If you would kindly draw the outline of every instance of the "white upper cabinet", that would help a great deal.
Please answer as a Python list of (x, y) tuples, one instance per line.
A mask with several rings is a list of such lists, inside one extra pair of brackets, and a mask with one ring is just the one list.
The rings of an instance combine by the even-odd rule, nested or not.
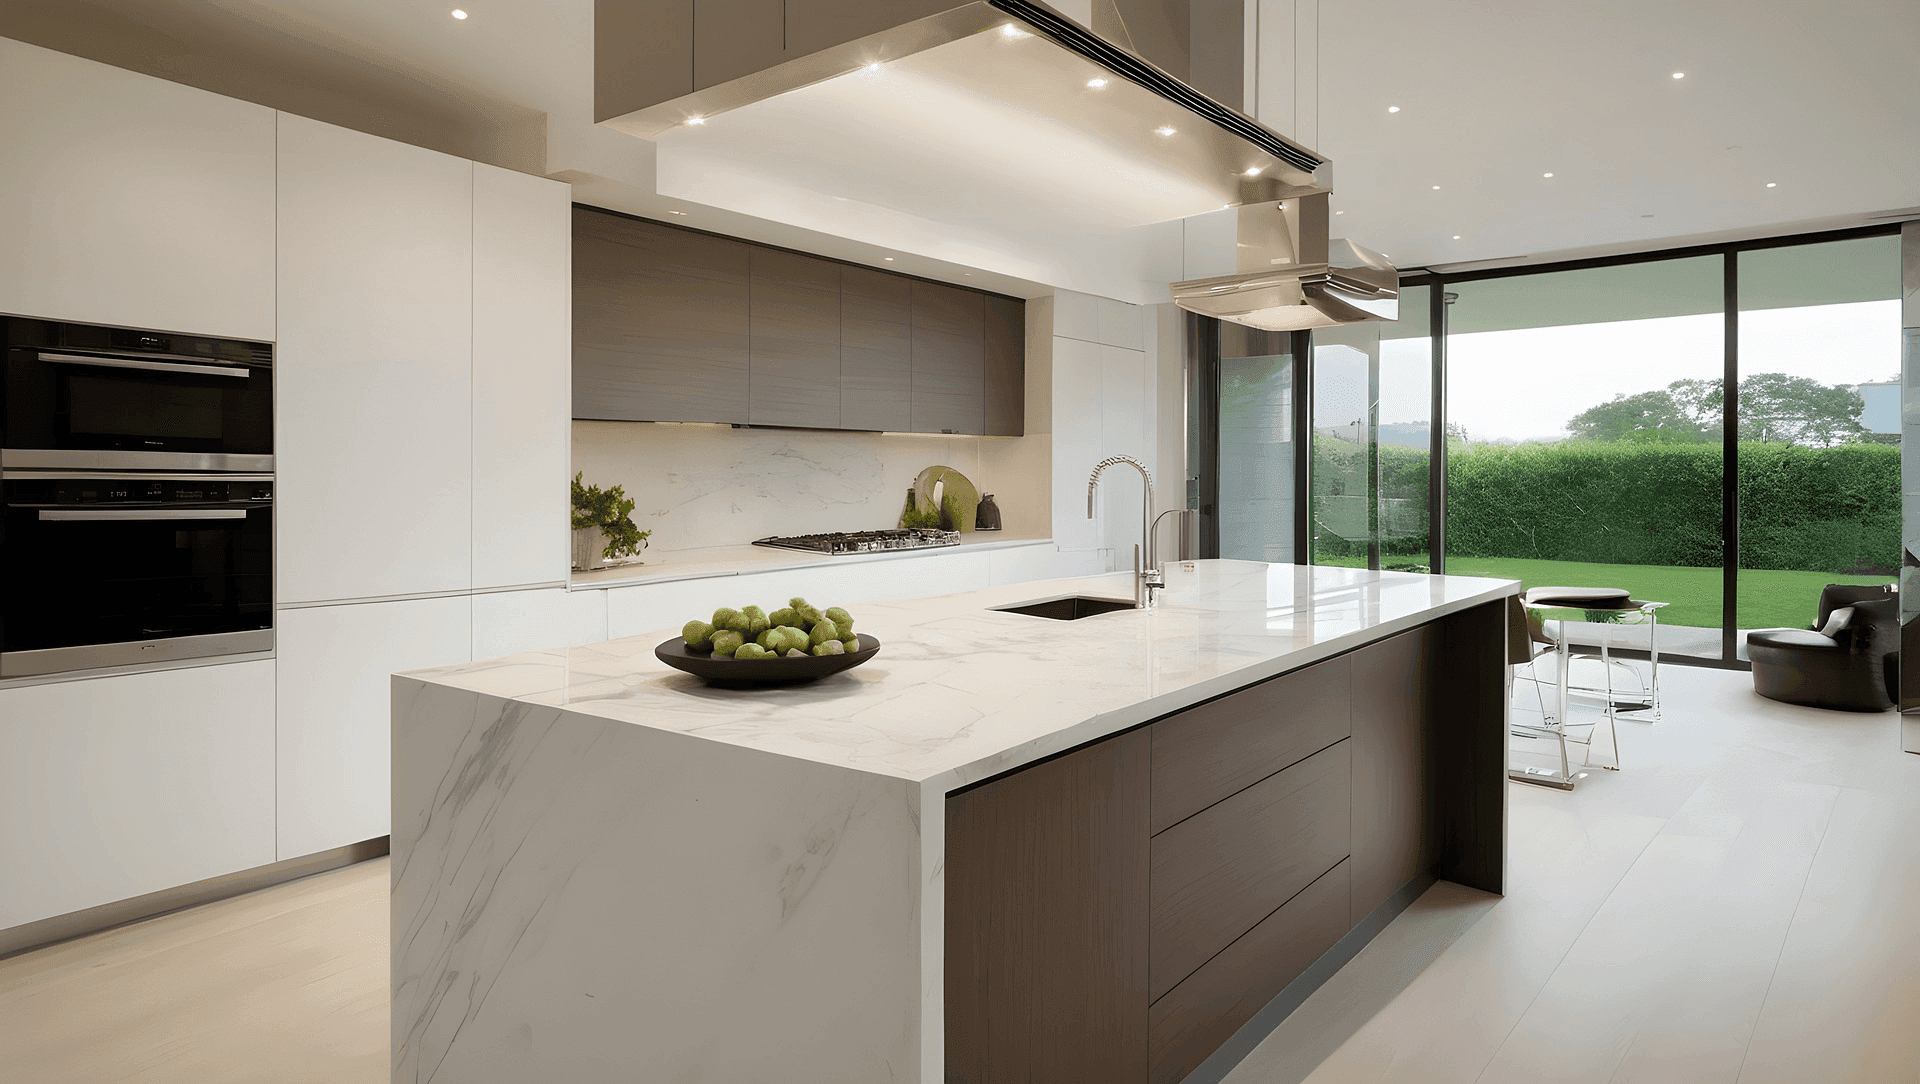
[(565, 581), (570, 563), (568, 475), (571, 419), (571, 191), (569, 185), (481, 164), (475, 166), (473, 208), (472, 580), (476, 589)]
[(277, 561), (278, 602), (308, 602), (468, 590), (472, 583), (472, 253), (474, 165), (465, 160), (282, 113), (278, 140)]
[(270, 109), (29, 45), (0, 38), (0, 220), (6, 251), (0, 262), (0, 313), (266, 341), (275, 339), (275, 113)]

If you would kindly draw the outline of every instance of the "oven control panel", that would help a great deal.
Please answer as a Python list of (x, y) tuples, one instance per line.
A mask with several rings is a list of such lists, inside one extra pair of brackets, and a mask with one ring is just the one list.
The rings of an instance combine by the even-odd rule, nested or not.
[(181, 504), (266, 504), (272, 501), (273, 482), (269, 480), (102, 478), (68, 478), (26, 479), (10, 476), (6, 482), (6, 504), (17, 506), (70, 506), (103, 505), (158, 506)]

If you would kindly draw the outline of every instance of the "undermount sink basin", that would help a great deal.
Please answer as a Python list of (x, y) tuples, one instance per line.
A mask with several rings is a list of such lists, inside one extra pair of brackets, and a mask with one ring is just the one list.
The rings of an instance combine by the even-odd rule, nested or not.
[(1114, 611), (1135, 609), (1134, 601), (1082, 596), (1071, 596), (990, 608), (995, 610), (1064, 621), (1076, 620)]

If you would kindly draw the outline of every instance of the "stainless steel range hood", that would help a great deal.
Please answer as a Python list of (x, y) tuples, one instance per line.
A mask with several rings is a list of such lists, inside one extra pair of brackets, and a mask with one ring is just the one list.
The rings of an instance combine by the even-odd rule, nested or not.
[(1398, 274), (1385, 257), (1344, 239), (1329, 239), (1327, 195), (1313, 194), (1280, 201), (1242, 205), (1237, 212), (1235, 274), (1174, 283), (1170, 289), (1175, 303), (1188, 311), (1269, 331), (1293, 331), (1373, 320), (1397, 320)]
[[(1062, 223), (1077, 229), (1114, 230), (1164, 223), (1241, 204), (1266, 203), (1329, 190), (1329, 162), (1043, 4), (1022, 0), (890, 0), (766, 6), (780, 25), (762, 53), (776, 62), (723, 79), (717, 77), (761, 63), (713, 50), (725, 28), (690, 3), (685, 28), (666, 26), (657, 4), (648, 19), (608, 13), (624, 0), (601, 0), (596, 25), (596, 87), (600, 124), (657, 143), (664, 177), (671, 158), (676, 178), (688, 175), (683, 162), (715, 163), (713, 170), (777, 172), (781, 183), (946, 222)], [(733, 26), (738, 52), (752, 52), (759, 23)], [(888, 26), (904, 12), (923, 16)]]

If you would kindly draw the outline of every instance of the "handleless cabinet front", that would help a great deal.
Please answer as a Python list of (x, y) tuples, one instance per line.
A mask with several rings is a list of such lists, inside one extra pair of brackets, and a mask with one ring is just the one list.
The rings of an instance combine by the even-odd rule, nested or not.
[(575, 419), (747, 423), (749, 419), (749, 286), (752, 249), (745, 243), (577, 207), (574, 211), (573, 415)]
[(904, 432), (912, 428), (913, 354), (913, 281), (899, 276), (852, 266), (841, 268), (841, 426), (845, 429)]
[(913, 432), (979, 434), (984, 428), (985, 298), (980, 293), (918, 281), (913, 283), (912, 373), (912, 428)]
[(755, 247), (751, 250), (749, 303), (750, 417), (752, 424), (814, 428), (836, 428), (842, 425), (841, 264), (776, 249)]

